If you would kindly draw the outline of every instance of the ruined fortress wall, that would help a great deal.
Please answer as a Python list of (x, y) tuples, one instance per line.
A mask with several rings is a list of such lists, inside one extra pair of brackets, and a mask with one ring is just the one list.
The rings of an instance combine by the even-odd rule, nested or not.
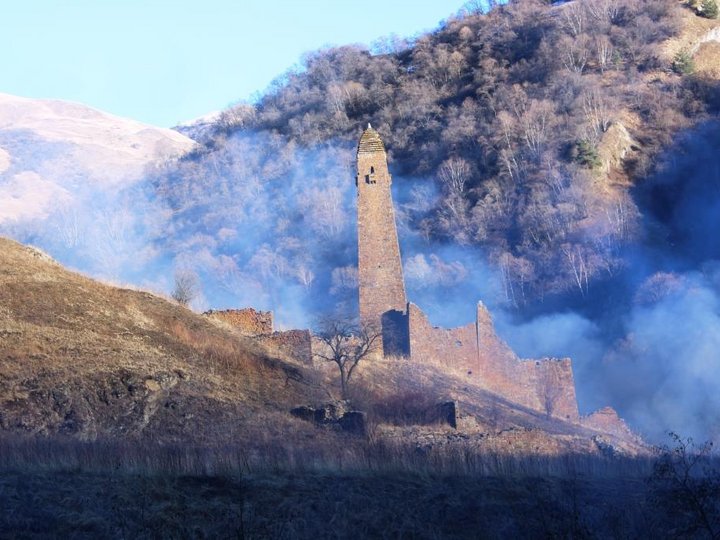
[(269, 311), (265, 312), (255, 310), (251, 308), (236, 310), (210, 311), (203, 314), (214, 319), (222, 321), (230, 325), (244, 335), (257, 338), (262, 343), (269, 347), (285, 354), (298, 361), (308, 364), (312, 364), (312, 355), (311, 334), (309, 330), (293, 330), (274, 332), (273, 327), (273, 313)]
[(543, 359), (520, 360), (520, 367), (524, 372), (521, 378), (526, 395), (527, 404), (549, 416), (555, 417), (574, 422), (579, 422), (579, 417), (572, 368), (570, 359), (543, 358)]
[(261, 342), (277, 349), (283, 353), (298, 361), (308, 365), (312, 365), (312, 338), (310, 330), (289, 330), (285, 331), (275, 332), (269, 335), (264, 335), (259, 338)]
[(584, 426), (605, 433), (611, 434), (623, 439), (631, 438), (638, 441), (638, 437), (630, 430), (625, 421), (621, 419), (613, 408), (609, 407), (605, 407), (597, 411), (580, 419), (580, 423)]
[(411, 359), (423, 362), (440, 362), (458, 369), (466, 370), (471, 373), (476, 373), (479, 367), (478, 358), (476, 325), (472, 323), (460, 328), (450, 329), (436, 328), (432, 326), (426, 316), (418, 306), (408, 303), (409, 347)]
[(488, 310), (480, 303), (478, 307), (476, 322), (459, 328), (447, 329), (432, 327), (422, 310), (413, 304), (409, 304), (407, 313), (409, 329), (410, 355), (412, 360), (423, 362), (439, 362), (457, 369), (461, 369), (489, 390), (516, 403), (549, 415), (576, 422), (579, 418), (570, 359), (521, 360), (496, 333)]
[(391, 177), (388, 170), (385, 150), (378, 133), (369, 127), (363, 134), (358, 147), (357, 162), (358, 250), (359, 305), (361, 322), (381, 327), (383, 314), (393, 310), (403, 312), (406, 308), (406, 299), (398, 239), (391, 193)]
[(204, 315), (227, 323), (235, 328), (245, 335), (254, 336), (269, 334), (273, 334), (273, 315), (271, 311), (264, 312), (255, 310), (251, 308), (237, 310), (207, 311)]
[(410, 356), (412, 360), (423, 362), (439, 362), (465, 372), (491, 391), (516, 403), (553, 416), (578, 421), (572, 370), (569, 360), (550, 360), (522, 361), (496, 333), (490, 314), (482, 303), (478, 304), (476, 322), (454, 329), (434, 328), (418, 306), (407, 303), (391, 191), (391, 182), (384, 145), (377, 131), (368, 126), (361, 136), (357, 151), (358, 255), (359, 305), (361, 323), (375, 325), (382, 333), (382, 347), (384, 355)]
[(507, 397), (518, 403), (535, 408), (536, 403), (528, 398), (531, 393), (527, 389), (523, 371), (519, 367), (519, 358), (512, 350), (496, 333), (490, 313), (482, 303), (478, 303), (476, 315), (478, 338), (479, 376), (488, 389)]

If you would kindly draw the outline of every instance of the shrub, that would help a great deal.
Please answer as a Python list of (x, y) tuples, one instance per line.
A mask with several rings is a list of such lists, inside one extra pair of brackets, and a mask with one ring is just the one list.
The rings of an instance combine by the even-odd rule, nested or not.
[(572, 157), (575, 162), (590, 169), (596, 169), (601, 165), (601, 161), (596, 146), (586, 139), (581, 140), (576, 142), (575, 146), (572, 153)]
[(711, 19), (717, 19), (720, 11), (718, 7), (717, 0), (703, 0), (700, 7), (699, 14), (704, 17)]
[(685, 75), (692, 74), (695, 70), (694, 61), (690, 52), (686, 49), (681, 49), (675, 56), (673, 61), (672, 68), (676, 73)]
[(199, 294), (199, 280), (196, 274), (189, 270), (176, 271), (174, 289), (171, 295), (180, 305), (187, 307)]
[(649, 480), (651, 491), (651, 501), (654, 506), (659, 508), (674, 521), (675, 527), (674, 533), (680, 537), (697, 537), (720, 538), (720, 472), (717, 468), (717, 458), (713, 457), (712, 442), (697, 445), (691, 438), (683, 438), (672, 432), (668, 434), (673, 442), (673, 447), (663, 446), (654, 467), (653, 475)]

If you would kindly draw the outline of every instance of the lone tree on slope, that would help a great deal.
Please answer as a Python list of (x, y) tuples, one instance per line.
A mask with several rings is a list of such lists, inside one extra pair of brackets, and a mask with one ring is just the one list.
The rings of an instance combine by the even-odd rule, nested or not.
[(338, 318), (324, 319), (320, 325), (320, 329), (316, 336), (321, 341), (322, 345), (319, 351), (314, 352), (314, 355), (326, 361), (333, 362), (338, 366), (340, 377), (342, 398), (347, 400), (349, 382), (354, 371), (362, 359), (366, 358), (377, 349), (380, 341), (381, 332), (375, 327), (369, 324), (357, 325), (345, 319)]
[(175, 279), (174, 288), (171, 296), (180, 304), (184, 306), (187, 306), (198, 296), (200, 288), (198, 276), (193, 271), (187, 270), (180, 270), (175, 273), (174, 281)]

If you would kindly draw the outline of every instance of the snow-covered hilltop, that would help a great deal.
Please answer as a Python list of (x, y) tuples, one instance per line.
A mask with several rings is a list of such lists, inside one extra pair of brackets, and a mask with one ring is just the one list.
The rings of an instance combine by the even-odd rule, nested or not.
[(72, 203), (77, 193), (90, 188), (124, 188), (140, 179), (146, 167), (156, 161), (171, 158), (189, 151), (195, 144), (193, 140), (173, 130), (150, 126), (137, 121), (118, 117), (81, 104), (57, 100), (29, 99), (0, 93), (0, 224), (44, 217), (59, 203)]

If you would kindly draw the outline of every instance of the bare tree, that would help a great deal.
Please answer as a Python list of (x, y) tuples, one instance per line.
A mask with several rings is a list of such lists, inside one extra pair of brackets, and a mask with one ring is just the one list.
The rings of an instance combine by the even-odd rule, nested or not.
[(321, 342), (321, 350), (314, 352), (314, 355), (326, 361), (333, 362), (337, 365), (340, 373), (341, 391), (343, 399), (347, 399), (349, 382), (354, 371), (360, 362), (376, 350), (380, 342), (381, 331), (373, 325), (363, 324), (358, 326), (346, 319), (338, 318), (330, 318), (322, 321), (319, 332), (316, 336)]
[(717, 468), (717, 458), (713, 459), (713, 443), (696, 444), (691, 437), (684, 438), (673, 432), (669, 432), (674, 447), (663, 445), (659, 450), (659, 455), (654, 465), (654, 471), (650, 481), (652, 501), (676, 521), (677, 526), (675, 530), (677, 537), (720, 538), (720, 472)]
[(296, 270), (296, 278), (306, 289), (310, 287), (315, 278), (314, 272), (305, 264), (301, 263)]
[(451, 157), (442, 163), (438, 171), (438, 176), (449, 195), (453, 195), (462, 196), (465, 190), (465, 184), (472, 174), (471, 168), (468, 162), (464, 158)]
[(542, 406), (548, 418), (554, 416), (558, 402), (562, 396), (562, 385), (558, 373), (554, 368), (550, 360), (545, 360), (546, 364), (542, 364), (537, 367), (543, 371), (539, 374), (540, 392), (540, 397)]
[(589, 288), (589, 273), (584, 252), (577, 244), (570, 244), (566, 243), (561, 246), (561, 250), (565, 256), (575, 282), (582, 296), (585, 296)]
[(586, 121), (588, 133), (588, 137), (595, 143), (599, 142), (603, 135), (609, 128), (613, 121), (614, 111), (613, 103), (597, 90), (591, 90), (584, 93), (582, 100), (582, 106)]
[(602, 73), (611, 66), (615, 52), (612, 43), (607, 36), (602, 35), (596, 38), (593, 43), (595, 51), (595, 55), (598, 66)]
[(563, 65), (568, 71), (581, 74), (584, 70), (588, 61), (589, 52), (588, 51), (588, 37), (582, 34), (576, 38), (572, 38), (566, 37), (560, 40), (559, 47), (560, 57)]
[(188, 306), (199, 293), (199, 280), (197, 274), (191, 270), (178, 270), (175, 274), (175, 284), (172, 296), (178, 303), (184, 306)]
[(613, 23), (617, 21), (620, 15), (622, 7), (622, 2), (619, 0), (592, 0), (584, 2), (584, 5), (592, 17), (601, 23)]
[(566, 29), (570, 32), (572, 36), (576, 37), (582, 34), (586, 27), (586, 10), (583, 4), (575, 2), (567, 5), (562, 12)]
[(462, 5), (461, 12), (463, 12), (472, 15), (482, 14), (487, 12), (494, 8), (497, 4), (497, 0), (469, 0)]

